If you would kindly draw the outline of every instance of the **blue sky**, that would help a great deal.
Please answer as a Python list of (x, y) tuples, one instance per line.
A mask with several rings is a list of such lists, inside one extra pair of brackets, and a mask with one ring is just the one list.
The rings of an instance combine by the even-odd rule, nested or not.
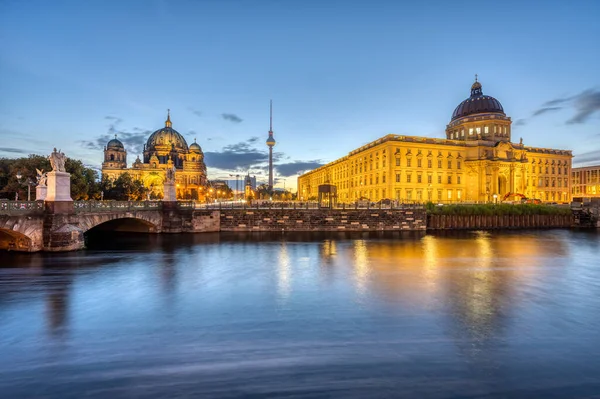
[(195, 137), (205, 153), (210, 178), (224, 177), (235, 171), (265, 176), (269, 99), (273, 99), (278, 176), (286, 179), (287, 187), (295, 187), (295, 172), (339, 158), (351, 150), (389, 133), (441, 137), (456, 105), (468, 96), (475, 72), (480, 76), (484, 93), (498, 98), (514, 121), (513, 141), (522, 137), (526, 145), (574, 150), (576, 164), (600, 163), (600, 1), (565, 2), (477, 2), (315, 1), (33, 1), (1, 0), (0, 7), (0, 157), (16, 157), (31, 153), (48, 154), (54, 146), (90, 165), (99, 166), (102, 160), (101, 144), (115, 131), (127, 143), (131, 164), (148, 134), (164, 125), (167, 107), (171, 109), (173, 125), (191, 144)]

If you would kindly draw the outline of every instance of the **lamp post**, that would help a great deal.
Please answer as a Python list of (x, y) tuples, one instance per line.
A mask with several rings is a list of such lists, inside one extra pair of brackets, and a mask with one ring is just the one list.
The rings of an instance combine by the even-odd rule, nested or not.
[(30, 198), (31, 186), (35, 184), (35, 183), (32, 179), (28, 177), (25, 182), (21, 182), (22, 177), (23, 177), (21, 173), (19, 171), (16, 175), (17, 179), (20, 184), (27, 185), (28, 189), (28, 194), (27, 201), (28, 201), (32, 200)]

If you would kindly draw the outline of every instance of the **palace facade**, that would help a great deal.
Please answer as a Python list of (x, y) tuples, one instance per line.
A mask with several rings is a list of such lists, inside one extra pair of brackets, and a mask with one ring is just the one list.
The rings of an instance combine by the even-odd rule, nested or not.
[(127, 153), (122, 142), (115, 138), (109, 141), (104, 149), (104, 161), (102, 165), (102, 175), (114, 179), (118, 178), (122, 173), (129, 173), (133, 179), (142, 181), (144, 185), (149, 191), (151, 198), (163, 198), (163, 184), (166, 178), (166, 170), (175, 167), (176, 190), (178, 199), (204, 199), (207, 183), (206, 166), (204, 162), (204, 155), (200, 146), (195, 142), (188, 146), (185, 138), (172, 127), (169, 113), (164, 126), (150, 135), (143, 149), (143, 161), (138, 157), (129, 169), (127, 165)]
[(591, 197), (600, 198), (600, 164), (595, 166), (573, 168), (572, 173), (572, 193), (573, 197)]
[(485, 202), (511, 200), (518, 200), (523, 198), (538, 199), (544, 202), (567, 202), (571, 200), (571, 173), (572, 151), (525, 146), (523, 142), (513, 143), (511, 139), (511, 118), (507, 116), (498, 100), (482, 93), (482, 84), (476, 80), (471, 89), (471, 95), (457, 106), (446, 129), (446, 138), (433, 138), (390, 134), (352, 151), (348, 155), (298, 177), (298, 197), (303, 200), (316, 199), (318, 195), (318, 187), (323, 184), (331, 184), (337, 187), (337, 202), (347, 203), (359, 200), (378, 201), (382, 199), (391, 199), (400, 201), (469, 202)]

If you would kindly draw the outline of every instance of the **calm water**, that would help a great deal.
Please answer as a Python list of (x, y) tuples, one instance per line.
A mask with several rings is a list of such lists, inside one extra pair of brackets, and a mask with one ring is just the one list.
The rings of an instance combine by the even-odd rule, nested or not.
[(291, 397), (359, 397), (472, 398), (535, 397), (539, 398), (600, 397), (600, 232), (553, 230), (549, 231), (447, 235), (352, 234), (340, 235), (170, 235), (91, 237), (89, 250), (67, 254), (0, 255), (0, 398)]

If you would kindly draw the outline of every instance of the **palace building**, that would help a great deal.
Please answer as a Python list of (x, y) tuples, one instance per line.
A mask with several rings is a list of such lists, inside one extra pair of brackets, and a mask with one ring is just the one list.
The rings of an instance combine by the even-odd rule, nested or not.
[(163, 194), (163, 183), (166, 178), (166, 170), (175, 167), (176, 190), (178, 199), (204, 199), (207, 183), (207, 173), (204, 161), (204, 155), (200, 146), (195, 142), (188, 146), (184, 137), (174, 129), (173, 130), (169, 112), (163, 128), (157, 130), (149, 136), (143, 150), (143, 161), (138, 157), (129, 169), (127, 165), (127, 153), (122, 142), (118, 140), (116, 136), (108, 142), (104, 150), (104, 161), (102, 165), (102, 175), (114, 179), (118, 178), (122, 173), (129, 173), (133, 179), (142, 181), (145, 186), (154, 198), (161, 198)]
[(457, 106), (446, 129), (446, 138), (433, 138), (390, 134), (352, 151), (348, 155), (302, 175), (298, 179), (298, 198), (304, 200), (317, 199), (319, 185), (329, 184), (337, 187), (337, 202), (346, 203), (362, 200), (376, 201), (387, 199), (402, 201), (467, 202), (498, 202), (506, 200), (538, 199), (544, 202), (567, 202), (571, 200), (571, 171), (572, 151), (525, 146), (521, 139), (517, 144), (511, 141), (511, 118), (506, 115), (500, 101), (483, 93), (481, 83), (476, 80), (471, 89), (471, 95)]
[(572, 173), (572, 197), (583, 198), (581, 197), (600, 198), (600, 164), (595, 166), (573, 168)]

